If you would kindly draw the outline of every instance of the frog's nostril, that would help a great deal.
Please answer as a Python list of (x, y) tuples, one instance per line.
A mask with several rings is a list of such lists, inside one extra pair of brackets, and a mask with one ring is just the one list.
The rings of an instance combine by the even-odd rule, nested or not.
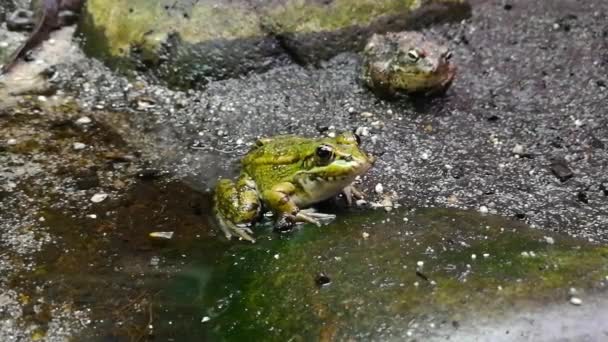
[(344, 157), (344, 160), (348, 162), (352, 161), (353, 159), (352, 155), (348, 155)]

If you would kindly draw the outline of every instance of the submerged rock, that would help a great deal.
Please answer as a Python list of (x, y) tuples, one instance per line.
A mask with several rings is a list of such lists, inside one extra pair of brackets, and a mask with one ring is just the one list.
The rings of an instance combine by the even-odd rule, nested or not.
[(346, 51), (359, 50), (372, 33), (423, 26), (438, 21), (459, 20), (470, 16), (470, 6), (464, 0), (390, 0), (376, 1), (362, 0), (308, 1), (284, 0), (262, 3), (245, 0), (226, 2), (214, 0), (198, 1), (139, 0), (135, 1), (115, 0), (91, 0), (86, 3), (81, 29), (85, 49), (89, 55), (103, 59), (113, 66), (125, 70), (135, 69), (149, 71), (174, 86), (187, 87), (203, 85), (209, 80), (233, 77), (251, 71), (261, 71), (293, 61), (300, 64), (316, 63)]

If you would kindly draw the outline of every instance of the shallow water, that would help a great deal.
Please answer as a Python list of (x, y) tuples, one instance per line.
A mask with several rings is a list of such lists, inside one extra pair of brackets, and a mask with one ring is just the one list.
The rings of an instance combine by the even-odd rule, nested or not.
[[(522, 310), (532, 310), (550, 303), (566, 303), (568, 288), (574, 287), (592, 299), (603, 287), (604, 276), (608, 275), (608, 250), (604, 247), (529, 228), (522, 223), (466, 211), (442, 209), (402, 209), (390, 211), (356, 208), (348, 209), (337, 203), (321, 206), (326, 211), (338, 212), (338, 219), (320, 228), (303, 224), (288, 234), (274, 233), (268, 223), (256, 227), (257, 244), (225, 240), (207, 216), (211, 208), (207, 194), (194, 191), (178, 181), (141, 180), (122, 200), (104, 202), (92, 209), (98, 219), (87, 221), (49, 207), (41, 213), (52, 233), (63, 237), (64, 243), (47, 247), (39, 256), (38, 269), (15, 276), (12, 282), (25, 293), (36, 293), (36, 284), (45, 284), (46, 298), (69, 302), (76, 308), (88, 308), (91, 321), (81, 335), (89, 340), (278, 340), (385, 340), (430, 337), (455, 333), (472, 327), (476, 315), (490, 319)], [(47, 311), (33, 308), (25, 318), (44, 323)], [(173, 231), (173, 238), (168, 240), (149, 238), (149, 232)], [(45, 333), (42, 323), (39, 334)]]

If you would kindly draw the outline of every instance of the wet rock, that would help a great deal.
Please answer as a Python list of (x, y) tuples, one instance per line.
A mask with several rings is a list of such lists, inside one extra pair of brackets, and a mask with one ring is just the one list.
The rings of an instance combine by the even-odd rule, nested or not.
[(245, 0), (228, 2), (213, 0), (194, 2), (187, 0), (126, 1), (122, 0), (89, 0), (86, 5), (80, 29), (85, 37), (83, 41), (85, 49), (89, 55), (102, 58), (111, 65), (125, 71), (138, 70), (152, 73), (175, 86), (189, 87), (203, 85), (209, 80), (233, 77), (251, 71), (265, 71), (272, 67), (292, 62), (303, 64), (314, 64), (332, 57), (341, 52), (361, 49), (367, 38), (374, 32), (398, 31), (408, 27), (420, 27), (447, 20), (459, 20), (470, 16), (470, 6), (464, 0), (430, 0), (416, 1), (386, 0), (373, 2), (361, 0), (310, 1), (284, 0), (261, 3)]
[(568, 164), (565, 160), (560, 158), (555, 160), (551, 163), (550, 168), (552, 172), (561, 182), (565, 182), (566, 181), (573, 177), (573, 173)]

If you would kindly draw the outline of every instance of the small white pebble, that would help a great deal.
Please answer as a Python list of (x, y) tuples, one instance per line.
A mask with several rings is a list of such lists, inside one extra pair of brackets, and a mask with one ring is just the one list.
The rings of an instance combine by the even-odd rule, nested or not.
[(521, 256), (526, 258), (531, 256), (529, 254), (529, 253), (525, 251), (523, 251), (522, 253), (521, 251)]
[(523, 145), (517, 144), (516, 144), (512, 150), (512, 153), (516, 155), (523, 155), (525, 153), (525, 149)]
[(479, 212), (483, 214), (488, 213), (489, 210), (488, 209), (486, 206), (480, 206), (479, 208)]
[(424, 261), (418, 261), (417, 264), (418, 267), (423, 267), (424, 265)]
[(87, 117), (88, 116), (83, 116), (76, 120), (76, 124), (83, 125), (89, 124), (93, 122), (92, 121), (91, 118)]
[(384, 128), (384, 123), (382, 121), (378, 120), (377, 121), (373, 121), (371, 124), (372, 127), (378, 129), (382, 128), (383, 126)]
[(580, 298), (576, 297), (571, 297), (569, 301), (571, 304), (579, 306), (580, 305), (582, 305), (582, 300)]
[(354, 107), (350, 107), (346, 110), (349, 111), (347, 112), (351, 114), (355, 112), (355, 111)]
[(73, 142), (73, 149), (76, 150), (81, 150), (86, 148), (86, 145), (83, 143), (79, 142), (75, 142), (74, 144)]
[(17, 144), (17, 140), (13, 138), (7, 140), (7, 145), (15, 145)]
[(410, 220), (406, 217), (404, 217), (403, 220), (404, 222), (408, 222)]
[(358, 206), (362, 206), (368, 203), (366, 202), (368, 201), (361, 199), (358, 200), (354, 203)]
[(362, 126), (361, 126), (356, 129), (355, 134), (359, 135), (360, 136), (369, 136), (370, 132), (368, 127)]
[(553, 238), (551, 237), (545, 236), (544, 238), (547, 243), (551, 245), (553, 245), (555, 242)]
[(531, 257), (536, 257), (536, 255), (534, 251), (530, 251), (528, 252)]
[(155, 238), (170, 239), (173, 237), (174, 233), (175, 232), (169, 231), (165, 232), (153, 232), (149, 233), (149, 236)]
[(583, 125), (583, 121), (579, 119), (577, 119), (574, 121), (574, 125), (577, 127), (581, 127)]
[(370, 118), (374, 116), (374, 114), (370, 112), (361, 112), (361, 114), (360, 115), (365, 118)]
[(278, 260), (280, 256), (278, 255), (280, 254), (276, 254), (275, 253), (274, 258)]
[(94, 203), (99, 203), (105, 200), (108, 196), (108, 194), (102, 193), (98, 193), (94, 195), (93, 195), (90, 200)]
[(1, 42), (0, 43), (0, 48), (6, 48), (10, 45), (8, 44), (10, 43), (3, 41)]
[(240, 138), (236, 140), (236, 144), (241, 145), (244, 143), (243, 139), (240, 139)]
[(39, 96), (38, 95), (37, 99), (42, 102), (46, 102), (47, 101), (47, 97), (45, 96), (41, 96), (43, 95)]
[(491, 255), (488, 253), (484, 253), (483, 256), (485, 258), (487, 258)]
[(419, 286), (419, 282), (415, 281), (417, 282), (414, 282), (414, 286), (417, 287)]
[(497, 288), (498, 291), (502, 291), (503, 289), (503, 287), (499, 285)]
[(210, 321), (210, 317), (206, 316), (205, 316), (201, 319), (201, 323), (204, 323)]
[(425, 152), (423, 152), (422, 154), (421, 152), (420, 158), (423, 160), (428, 160), (430, 156), (429, 153)]
[(369, 238), (370, 234), (366, 232), (363, 232), (362, 235), (363, 238), (365, 239)]
[(572, 296), (577, 294), (577, 292), (576, 288), (572, 287), (570, 288), (569, 289), (569, 293), (568, 291), (569, 295), (571, 295)]
[(375, 187), (375, 189), (376, 193), (381, 194), (383, 194), (384, 190), (383, 185), (380, 183), (378, 183)]
[(471, 254), (471, 259), (474, 260), (477, 258), (476, 254)]
[(40, 217), (39, 220), (39, 222), (45, 222), (45, 218), (44, 217)]
[(95, 214), (90, 214), (85, 216), (88, 218), (95, 219), (97, 218), (97, 215)]

